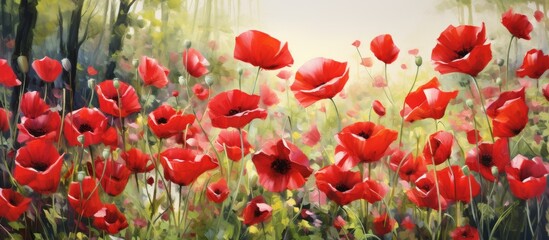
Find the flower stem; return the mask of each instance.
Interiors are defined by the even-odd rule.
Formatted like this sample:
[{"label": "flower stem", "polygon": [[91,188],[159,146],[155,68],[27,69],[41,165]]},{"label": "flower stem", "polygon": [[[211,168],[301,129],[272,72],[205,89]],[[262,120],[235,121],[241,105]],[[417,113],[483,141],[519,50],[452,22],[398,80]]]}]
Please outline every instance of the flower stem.
[{"label": "flower stem", "polygon": [[335,109],[338,121],[338,128],[340,132],[342,128],[341,125],[341,119],[337,106],[334,101],[333,98],[330,98],[330,100],[332,103]]},{"label": "flower stem", "polygon": [[242,129],[239,128],[238,130],[240,135],[241,151],[242,152],[241,157],[242,155],[241,162],[241,166],[240,173],[238,177],[237,184],[235,187],[231,201],[229,207],[232,208],[236,199],[238,195],[238,190],[240,186],[242,178],[242,176],[246,167],[246,162],[244,158],[244,146]]},{"label": "flower stem", "polygon": [[[484,103],[484,99],[480,90],[480,88],[478,82],[475,77],[470,76],[475,84],[476,89],[479,96],[480,101],[482,109],[484,113],[487,123],[490,133],[492,141],[495,142],[495,137],[494,139],[493,131],[491,126],[490,121],[486,112],[486,108]],[[472,88],[471,86],[470,89],[471,93],[473,96]]]},{"label": "flower stem", "polygon": [[[402,115],[401,118],[401,124],[399,132],[399,149],[402,143],[402,136],[404,121],[404,115]],[[415,77],[412,85],[406,95],[407,96],[410,94],[414,87],[416,82],[417,82],[418,75],[419,71],[419,66],[417,66],[416,71]],[[406,102],[403,102],[402,108],[401,111],[403,111],[406,105]]]},{"label": "flower stem", "polygon": [[253,95],[255,91],[259,76],[260,71],[261,69],[261,67],[258,67],[258,68],[255,79],[253,87],[251,94]]},{"label": "flower stem", "polygon": [[510,53],[512,42],[514,38],[514,35],[511,35],[511,39],[510,39],[507,51],[506,60],[506,75],[505,88],[503,89],[507,90],[507,86],[509,83],[509,75],[510,71],[509,66]]}]

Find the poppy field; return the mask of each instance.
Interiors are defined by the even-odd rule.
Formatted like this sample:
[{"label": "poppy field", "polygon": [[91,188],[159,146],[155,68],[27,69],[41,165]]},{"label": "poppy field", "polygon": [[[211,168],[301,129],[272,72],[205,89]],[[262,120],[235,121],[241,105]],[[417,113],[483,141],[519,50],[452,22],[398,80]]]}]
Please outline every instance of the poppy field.
[{"label": "poppy field", "polygon": [[[549,239],[548,177],[549,171],[549,20],[544,8],[508,7],[498,17],[497,24],[449,24],[441,30],[429,52],[399,48],[399,40],[390,33],[376,33],[372,39],[358,39],[343,46],[356,52],[349,60],[319,56],[294,66],[294,57],[299,54],[283,36],[276,36],[256,28],[231,33],[227,41],[208,36],[204,43],[184,38],[175,49],[155,52],[166,41],[150,38],[151,52],[120,48],[104,61],[90,61],[94,41],[87,26],[75,38],[85,36],[72,54],[72,24],[60,24],[61,54],[29,49],[21,20],[15,39],[8,41],[12,56],[0,59],[0,160],[0,239],[461,239]],[[132,38],[115,27],[110,38],[109,53],[121,43],[138,45],[140,29],[152,36],[154,20],[128,21],[125,26],[139,25]],[[132,7],[135,1],[120,1],[117,24]],[[33,9],[27,0],[20,0],[19,9]],[[95,10],[80,14],[89,24]],[[75,9],[85,10],[87,5],[76,4]],[[131,58],[119,56],[135,51]]]}]

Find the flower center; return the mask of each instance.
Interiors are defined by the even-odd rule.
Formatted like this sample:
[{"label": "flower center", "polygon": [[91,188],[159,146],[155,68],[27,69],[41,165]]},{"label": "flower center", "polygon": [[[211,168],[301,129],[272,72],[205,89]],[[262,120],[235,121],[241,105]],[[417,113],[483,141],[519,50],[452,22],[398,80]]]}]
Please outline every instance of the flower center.
[{"label": "flower center", "polygon": [[232,116],[237,114],[241,112],[241,109],[239,108],[235,109],[231,109],[228,114],[228,116]]},{"label": "flower center", "polygon": [[256,208],[254,212],[254,217],[258,217],[261,216],[262,213],[259,208]]},{"label": "flower center", "polygon": [[221,193],[222,192],[218,189],[215,189],[214,192],[216,195],[220,195]]},{"label": "flower center", "polygon": [[78,129],[80,133],[89,132],[93,133],[94,131],[94,129],[88,124],[83,124],[81,125],[80,125]]},{"label": "flower center", "polygon": [[111,214],[107,213],[105,217],[105,220],[106,222],[111,224],[116,222],[117,221],[117,217],[116,214]]},{"label": "flower center", "polygon": [[351,189],[347,186],[348,185],[343,184],[339,184],[334,188],[340,192],[345,192],[349,190]]},{"label": "flower center", "polygon": [[291,170],[291,165],[289,161],[285,159],[277,159],[271,163],[271,169],[276,172],[280,174],[285,174]]},{"label": "flower center", "polygon": [[42,128],[37,128],[39,129],[28,129],[29,133],[33,136],[36,137],[40,137],[45,135],[48,131],[47,131]]},{"label": "flower center", "polygon": [[462,49],[456,52],[456,54],[460,57],[458,58],[463,58],[469,54],[471,52],[472,48],[466,48]]},{"label": "flower center", "polygon": [[43,172],[48,169],[48,165],[44,163],[33,163],[32,168],[36,170],[36,171]]},{"label": "flower center", "polygon": [[110,98],[112,100],[117,104],[118,104],[119,100],[118,96],[112,96],[114,97]]},{"label": "flower center", "polygon": [[483,154],[482,156],[481,154],[480,163],[483,165],[487,167],[490,167],[492,164],[492,156],[487,154]]},{"label": "flower center", "polygon": [[427,192],[431,190],[431,185],[429,184],[420,184],[422,185],[418,185],[417,187],[425,192]]},{"label": "flower center", "polygon": [[363,131],[362,131],[358,134],[356,134],[366,140],[369,139],[370,136],[371,135]]},{"label": "flower center", "polygon": [[166,124],[168,121],[166,118],[162,117],[156,120],[158,124]]},{"label": "flower center", "polygon": [[13,206],[17,206],[19,201],[14,197],[16,196],[13,196],[8,199],[10,205],[11,204]]}]

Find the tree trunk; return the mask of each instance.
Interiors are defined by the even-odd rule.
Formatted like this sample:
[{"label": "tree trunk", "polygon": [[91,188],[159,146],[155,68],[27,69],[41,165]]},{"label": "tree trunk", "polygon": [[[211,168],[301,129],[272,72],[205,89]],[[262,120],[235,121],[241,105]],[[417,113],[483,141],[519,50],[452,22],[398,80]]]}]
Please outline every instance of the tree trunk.
[{"label": "tree trunk", "polygon": [[109,46],[109,58],[110,58],[105,75],[105,79],[111,79],[115,78],[115,72],[117,59],[113,56],[122,49],[123,45],[123,37],[126,32],[128,25],[128,13],[131,7],[136,0],[120,0],[119,6],[118,15],[114,24],[112,28],[110,41]]},{"label": "tree trunk", "polygon": [[[78,55],[80,47],[82,42],[79,38],[79,33],[82,16],[82,11],[84,0],[79,0],[75,9],[71,12],[70,25],[68,31],[68,36],[63,48],[61,50],[62,55],[66,57],[70,62],[72,66],[68,72],[65,68],[63,71],[62,78],[65,84],[65,87],[68,87],[69,93],[68,101],[65,102],[66,109],[70,109],[72,111],[75,107],[75,99],[77,88],[77,79],[76,72],[77,74]],[[63,41],[62,36],[60,41]]]}]

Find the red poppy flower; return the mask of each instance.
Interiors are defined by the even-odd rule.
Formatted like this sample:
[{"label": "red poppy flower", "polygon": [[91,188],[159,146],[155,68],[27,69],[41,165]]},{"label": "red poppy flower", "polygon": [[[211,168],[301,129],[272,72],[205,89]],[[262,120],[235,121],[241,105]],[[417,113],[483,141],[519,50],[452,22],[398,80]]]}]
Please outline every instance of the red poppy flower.
[{"label": "red poppy flower", "polygon": [[478,231],[476,228],[469,225],[465,225],[467,226],[458,227],[449,234],[452,238],[452,240],[479,240],[480,238]]},{"label": "red poppy flower", "polygon": [[40,78],[44,81],[47,82],[54,82],[62,72],[62,66],[60,62],[56,60],[52,59],[47,56],[45,56],[45,57],[39,60],[34,60],[32,64],[32,67]]},{"label": "red poppy flower", "polygon": [[133,148],[125,152],[121,153],[121,157],[124,161],[126,165],[126,166],[131,172],[136,173],[143,173],[151,171],[155,167],[152,163],[149,155],[144,153],[138,148]]},{"label": "red poppy flower", "polygon": [[536,10],[534,13],[534,16],[537,22],[541,22],[544,17],[545,14],[541,11],[540,10]]},{"label": "red poppy flower", "polygon": [[119,85],[118,89],[114,88],[113,80],[106,80],[96,85],[95,89],[97,93],[100,110],[106,113],[116,117],[126,117],[131,114],[137,112],[141,111],[141,105],[139,104],[139,100],[135,90],[132,86],[122,81],[118,81]]},{"label": "red poppy flower", "polygon": [[496,137],[501,137],[503,138],[515,136],[521,132],[528,122],[528,107],[525,101],[525,91],[524,87],[518,90],[510,91],[501,93],[499,97],[493,102],[487,106],[486,113],[492,120],[493,130],[493,135]]},{"label": "red poppy flower", "polygon": [[386,110],[382,103],[380,101],[376,100],[374,100],[372,104],[372,107],[374,111],[377,115],[381,117],[385,115],[386,114]]},{"label": "red poppy flower", "polygon": [[546,100],[549,101],[549,83],[544,85],[543,84],[542,91],[542,92]]},{"label": "red poppy flower", "polygon": [[106,131],[104,133],[102,137],[102,143],[106,146],[110,146],[112,150],[116,149],[118,147],[119,143],[120,142],[118,138],[119,136],[118,132],[115,127],[108,127]]},{"label": "red poppy flower", "polygon": [[363,198],[364,190],[364,186],[359,172],[345,171],[336,165],[330,165],[320,170],[315,174],[316,184],[319,190],[325,193],[330,200],[335,201],[339,205],[346,205],[356,200]]},{"label": "red poppy flower", "polygon": [[293,65],[294,60],[288,48],[288,43],[283,44],[278,40],[263,32],[255,30],[250,30],[240,34],[235,40],[234,58],[261,68],[269,70],[274,70]]},{"label": "red poppy flower", "polygon": [[107,119],[102,112],[95,108],[90,108],[84,107],[74,111],[66,115],[64,120],[63,131],[65,138],[70,146],[78,146],[83,145],[77,140],[80,135],[84,136],[84,141],[83,146],[86,147],[101,143],[106,130],[107,132],[108,124]]},{"label": "red poppy flower", "polygon": [[198,178],[203,172],[216,168],[218,165],[217,160],[207,155],[201,154],[197,154],[194,150],[179,148],[172,148],[162,152],[160,155],[160,161],[163,167],[165,178],[170,181],[182,186],[187,186]]},{"label": "red poppy flower", "polygon": [[427,83],[421,86],[415,91],[411,92],[406,96],[404,108],[400,111],[400,115],[403,116],[406,121],[411,122],[418,120],[427,119],[427,118],[438,119],[442,118],[449,103],[452,99],[456,98],[458,91],[445,92],[440,90],[440,84],[437,78],[435,77]]},{"label": "red poppy flower", "polygon": [[549,173],[549,165],[543,162],[542,157],[535,157],[531,160],[519,154],[511,162],[511,164],[506,166],[507,179],[509,183],[511,191],[515,197],[523,200],[527,200],[535,197],[539,197],[544,193],[547,188],[547,176]]},{"label": "red poppy flower", "polygon": [[27,185],[36,192],[43,194],[48,194],[56,192],[60,180],[63,157],[64,154],[60,155],[55,147],[52,143],[41,140],[37,140],[29,142],[18,150],[15,159],[15,167],[13,176],[18,183],[22,185]]},{"label": "red poppy flower", "polygon": [[304,185],[308,178],[312,172],[312,170],[309,166],[309,161],[307,157],[298,147],[287,141],[280,139],[280,140],[270,142],[264,145],[261,151],[253,155],[252,160],[259,176],[259,183],[267,190],[273,192],[280,192],[287,189],[294,190]]},{"label": "red poppy flower", "polygon": [[445,168],[441,170],[437,171],[437,178],[440,185],[440,193],[445,199],[453,201],[460,201],[465,203],[469,203],[471,199],[477,196],[480,192],[480,185],[472,175],[466,176],[462,170],[459,166],[453,165],[453,166]]},{"label": "red poppy flower", "polygon": [[545,71],[549,69],[549,55],[545,55],[542,50],[535,49],[531,49],[526,53],[522,64],[519,69],[516,70],[516,76],[523,78],[527,76],[533,79],[539,79],[545,72]]},{"label": "red poppy flower", "polygon": [[242,128],[254,119],[259,118],[264,120],[267,116],[267,111],[258,107],[260,97],[256,95],[251,95],[236,89],[234,90],[226,91],[219,94],[212,98],[208,104],[208,113],[213,127],[221,128],[225,129],[230,127],[237,128]]},{"label": "red poppy flower", "polygon": [[194,94],[198,99],[203,101],[204,100],[208,99],[210,93],[209,92],[208,88],[204,88],[202,84],[201,84],[198,83],[193,86],[192,90]]},{"label": "red poppy flower", "polygon": [[22,96],[20,109],[22,114],[26,117],[29,118],[36,118],[50,111],[50,108],[44,100],[40,97],[40,93],[36,91],[29,91],[31,92],[27,92]]},{"label": "red poppy flower", "polygon": [[206,193],[207,198],[212,201],[216,203],[222,203],[228,196],[230,192],[225,179],[221,178],[216,182],[209,185],[208,185]]},{"label": "red poppy flower", "polygon": [[391,156],[389,166],[393,171],[398,171],[399,177],[403,180],[410,182],[414,182],[420,177],[427,172],[427,169],[425,159],[422,155],[414,157],[411,153],[405,153],[404,151],[396,150]]},{"label": "red poppy flower", "polygon": [[17,77],[13,71],[13,69],[9,66],[8,61],[4,59],[0,59],[0,84],[4,85],[6,87],[12,87],[21,85],[21,81],[18,80]]},{"label": "red poppy flower", "polygon": [[97,211],[93,216],[94,217],[93,221],[93,225],[97,228],[104,231],[108,232],[110,234],[115,234],[124,229],[128,227],[128,224],[125,216],[118,209],[115,204],[104,204],[102,208]]},{"label": "red poppy flower", "polygon": [[379,236],[382,236],[392,231],[395,226],[396,222],[395,220],[390,217],[387,213],[384,213],[374,218],[373,223],[373,229],[375,234]]},{"label": "red poppy flower", "polygon": [[514,13],[512,7],[507,12],[503,13],[501,22],[508,30],[514,37],[521,38],[526,40],[530,40],[530,34],[533,29],[533,25],[528,21],[528,17],[522,14]]},{"label": "red poppy flower", "polygon": [[[215,147],[218,152],[222,152],[226,150],[226,153],[229,159],[233,161],[239,161],[242,157],[242,149],[239,131],[237,130],[227,130],[223,129],[219,134],[215,142]],[[248,155],[252,147],[247,139],[247,132],[241,129],[243,136],[242,136],[244,152],[244,156]]]},{"label": "red poppy flower", "polygon": [[193,123],[195,119],[195,116],[191,114],[184,115],[181,110],[176,111],[174,108],[167,104],[163,104],[148,115],[148,125],[152,132],[159,138],[168,138],[174,136],[179,133],[185,131],[188,125]]},{"label": "red poppy flower", "polygon": [[335,150],[336,153],[335,158],[336,165],[345,170],[350,169],[361,162],[369,163],[377,161],[383,157],[387,149],[392,142],[396,140],[398,134],[397,132],[386,128],[381,125],[377,125],[372,122],[357,122],[342,129],[342,131],[335,136],[338,144]]},{"label": "red poppy flower", "polygon": [[279,99],[275,92],[266,84],[262,84],[260,87],[260,95],[261,101],[264,105],[268,106],[272,106],[279,103]]},{"label": "red poppy flower", "polygon": [[372,40],[370,44],[370,48],[376,57],[378,59],[386,64],[390,64],[396,60],[400,51],[400,50],[394,43],[391,34],[383,34],[376,37]]},{"label": "red poppy flower", "polygon": [[341,92],[349,78],[348,70],[346,62],[339,62],[331,59],[321,58],[317,58],[310,60],[300,67],[296,73],[294,82],[290,88],[293,91],[296,98],[303,107],[307,107],[319,100],[332,98],[340,92]]},{"label": "red poppy flower", "polygon": [[98,71],[92,66],[88,66],[87,71],[88,75],[90,76],[94,76],[98,74]]},{"label": "red poppy flower", "polygon": [[21,117],[21,123],[17,125],[19,133],[16,140],[20,143],[27,142],[27,141],[40,139],[57,142],[59,136],[59,132],[61,121],[60,116],[58,112],[50,112],[34,118]]},{"label": "red poppy flower", "polygon": [[167,77],[169,70],[166,73],[165,70],[166,68],[161,65],[156,59],[150,58],[146,56],[143,56],[139,63],[138,69],[138,73],[143,81],[145,86],[151,85],[157,88],[162,88],[167,85],[169,81]]},{"label": "red poppy flower", "polygon": [[243,213],[244,224],[248,225],[252,225],[264,222],[270,218],[272,214],[272,207],[265,202],[264,196],[259,195],[251,200],[246,206]]},{"label": "red poppy flower", "polygon": [[357,40],[355,40],[352,44],[352,46],[356,47],[356,48],[360,47],[361,43],[361,41]]},{"label": "red poppy flower", "polygon": [[443,131],[438,131],[438,132],[431,134],[428,141],[425,145],[423,151],[425,158],[427,164],[433,164],[438,165],[446,161],[450,156],[452,152],[452,146],[454,141],[454,137],[451,133]]},{"label": "red poppy flower", "polygon": [[[447,203],[445,198],[441,195],[437,194],[437,189],[435,183],[435,178],[433,172],[430,172],[425,174],[419,178],[415,182],[415,187],[407,191],[406,194],[409,200],[417,206],[420,207],[427,207],[436,210],[444,210],[447,208]],[[439,194],[441,191],[441,186],[439,186]],[[440,209],[439,208],[439,202],[440,204]]]},{"label": "red poppy flower", "polygon": [[432,59],[436,70],[443,74],[458,72],[468,74],[474,77],[485,68],[492,58],[492,53],[490,47],[490,43],[486,43],[486,34],[484,22],[481,27],[466,25],[462,25],[455,27],[451,25],[443,31],[437,40],[437,44],[432,52]]},{"label": "red poppy flower", "polygon": [[9,130],[10,122],[10,117],[11,113],[7,110],[3,108],[0,108],[0,131],[5,132]]},{"label": "red poppy flower", "polygon": [[320,140],[321,136],[316,124],[312,124],[309,130],[309,131],[303,133],[302,136],[302,140],[303,144],[304,144],[311,147],[317,144]]},{"label": "red poppy flower", "polygon": [[68,195],[68,202],[78,214],[84,217],[90,217],[94,215],[97,211],[101,209],[103,205],[101,202],[99,195],[99,189],[97,186],[96,180],[90,176],[86,176],[81,182],[71,182],[69,186]]},{"label": "red poppy flower", "polygon": [[27,209],[32,200],[23,196],[23,195],[11,189],[0,188],[0,209],[3,209],[0,212],[0,218],[5,218],[11,222],[18,220],[19,218]]},{"label": "red poppy flower", "polygon": [[388,190],[388,187],[376,181],[368,179],[363,182],[363,188],[364,190],[362,198],[373,204],[374,203],[379,201],[383,199],[386,194]]},{"label": "red poppy flower", "polygon": [[468,130],[466,134],[467,134],[467,139],[470,145],[471,144],[476,144],[476,143],[481,141],[482,139],[478,130],[474,129],[469,129],[471,130]]},{"label": "red poppy flower", "polygon": [[88,170],[90,175],[93,175],[93,169],[95,169],[95,177],[99,179],[102,187],[104,191],[108,194],[112,196],[117,196],[123,192],[129,180],[130,174],[131,176],[131,171],[127,168],[125,164],[114,161],[110,159],[104,160],[100,158],[102,157],[97,157],[95,161],[95,168],[92,168],[92,163],[88,162]]},{"label": "red poppy flower", "polygon": [[192,76],[196,78],[199,78],[208,73],[209,71],[207,68],[208,65],[209,67],[209,63],[199,51],[193,48],[189,48],[189,49],[184,51],[182,55],[182,57],[183,65],[188,73]]},{"label": "red poppy flower", "polygon": [[475,147],[470,150],[467,155],[466,160],[466,165],[473,171],[479,172],[484,178],[492,182],[496,180],[492,173],[492,167],[495,166],[498,168],[499,172],[503,172],[505,167],[510,161],[509,151],[507,151],[508,147],[508,138],[500,138],[494,143],[481,143],[478,145],[478,149]]}]

